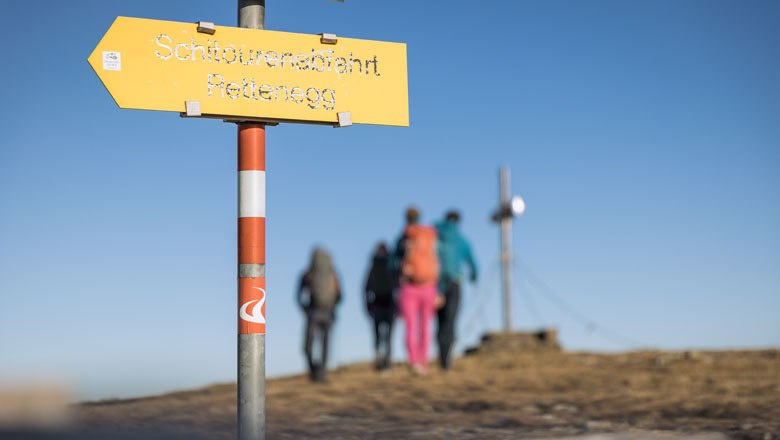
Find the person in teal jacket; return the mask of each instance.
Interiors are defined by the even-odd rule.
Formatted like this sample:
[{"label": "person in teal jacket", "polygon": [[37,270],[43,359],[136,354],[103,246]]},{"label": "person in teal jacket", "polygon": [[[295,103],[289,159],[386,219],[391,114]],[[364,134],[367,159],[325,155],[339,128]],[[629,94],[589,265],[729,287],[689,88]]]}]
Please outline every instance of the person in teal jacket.
[{"label": "person in teal jacket", "polygon": [[469,279],[475,283],[478,277],[478,269],[469,244],[460,232],[458,226],[460,214],[453,210],[446,213],[444,220],[436,225],[438,236],[438,252],[440,263],[439,292],[445,297],[444,305],[438,311],[438,320],[437,337],[440,365],[443,370],[449,369],[451,349],[455,339],[455,323],[460,301],[460,292],[463,279],[462,274],[464,265],[469,267]]}]

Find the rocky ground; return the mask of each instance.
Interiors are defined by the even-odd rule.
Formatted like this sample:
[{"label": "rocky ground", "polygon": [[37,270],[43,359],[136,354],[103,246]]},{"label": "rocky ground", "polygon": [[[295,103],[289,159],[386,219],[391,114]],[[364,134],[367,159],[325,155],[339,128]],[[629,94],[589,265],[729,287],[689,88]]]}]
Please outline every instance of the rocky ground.
[{"label": "rocky ground", "polygon": [[[267,438],[272,439],[330,438],[335,439],[467,439],[567,438],[574,436],[589,440],[630,438],[660,440],[676,438],[780,440],[780,350],[703,352],[641,352],[618,354],[572,353],[478,353],[457,360],[449,373],[433,368],[427,376],[414,376],[401,364],[380,375],[367,364],[350,365],[331,372],[327,384],[310,384],[303,375],[270,380],[267,385]],[[68,438],[141,438],[236,439],[236,384],[223,384],[147,398],[86,403],[76,406],[77,422]]]}]

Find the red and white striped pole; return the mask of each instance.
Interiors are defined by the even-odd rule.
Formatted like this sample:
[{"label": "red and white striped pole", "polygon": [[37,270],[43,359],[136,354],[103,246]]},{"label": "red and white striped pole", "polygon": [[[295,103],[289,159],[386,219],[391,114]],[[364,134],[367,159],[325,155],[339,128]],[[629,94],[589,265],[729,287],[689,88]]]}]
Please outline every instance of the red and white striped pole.
[{"label": "red and white striped pole", "polygon": [[238,130],[238,267],[238,439],[243,440],[265,439],[265,335],[266,331],[265,250],[265,190],[265,125],[261,123],[239,123]]}]

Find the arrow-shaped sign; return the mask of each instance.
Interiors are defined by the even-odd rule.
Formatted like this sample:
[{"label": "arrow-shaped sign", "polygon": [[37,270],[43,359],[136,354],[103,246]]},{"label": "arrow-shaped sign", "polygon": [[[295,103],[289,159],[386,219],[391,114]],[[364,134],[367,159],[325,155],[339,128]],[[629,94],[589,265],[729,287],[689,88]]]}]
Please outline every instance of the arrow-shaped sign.
[{"label": "arrow-shaped sign", "polygon": [[334,124],[338,122],[337,113],[349,112],[353,123],[408,126],[408,94],[405,44],[343,38],[334,39],[311,35],[216,26],[214,34],[200,33],[196,24],[123,17],[118,17],[88,59],[91,65],[120,108],[186,112],[185,102],[197,103],[203,115]]}]

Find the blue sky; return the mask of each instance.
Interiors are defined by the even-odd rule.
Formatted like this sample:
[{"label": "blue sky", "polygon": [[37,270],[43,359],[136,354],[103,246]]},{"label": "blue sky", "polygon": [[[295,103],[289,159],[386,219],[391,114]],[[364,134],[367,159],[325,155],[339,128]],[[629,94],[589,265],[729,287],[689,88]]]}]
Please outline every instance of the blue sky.
[{"label": "blue sky", "polygon": [[[285,125],[269,128],[267,163],[268,371],[272,376],[302,371],[302,318],[293,301],[295,284],[315,242],[331,249],[347,294],[334,335],[334,365],[371,357],[369,326],[362,307],[362,284],[372,248],[379,239],[392,240],[400,232],[403,208],[413,202],[422,208],[425,221],[437,221],[448,208],[458,208],[482,269],[480,284],[465,289],[459,325],[459,349],[475,342],[482,332],[501,327],[497,257],[498,229],[487,220],[497,202],[498,166],[511,167],[513,192],[526,198],[527,212],[515,222],[514,249],[518,258],[513,315],[519,329],[556,326],[567,349],[607,351],[653,347],[670,349],[780,346],[780,56],[780,5],[772,1],[503,1],[471,2],[268,0],[267,28],[408,43],[410,128],[358,126],[338,130],[323,126]],[[9,42],[2,71],[0,171],[0,382],[52,379],[70,383],[78,398],[133,396],[235,379],[236,127],[221,121],[182,119],[176,114],[118,109],[85,60],[117,15],[190,22],[201,20],[235,26],[235,5],[227,1],[102,1],[45,4],[46,14],[13,1],[0,4]],[[396,332],[395,357],[403,359],[400,320]]]}]

